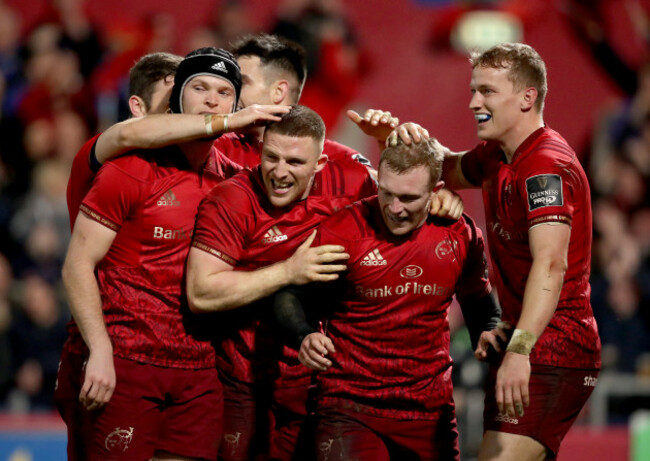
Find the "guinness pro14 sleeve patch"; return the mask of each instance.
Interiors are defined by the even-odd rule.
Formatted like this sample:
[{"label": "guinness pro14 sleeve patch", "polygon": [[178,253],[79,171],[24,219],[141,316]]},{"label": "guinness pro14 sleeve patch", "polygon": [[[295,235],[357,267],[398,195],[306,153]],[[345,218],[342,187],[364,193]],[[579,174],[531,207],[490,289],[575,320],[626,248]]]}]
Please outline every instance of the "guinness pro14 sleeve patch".
[{"label": "guinness pro14 sleeve patch", "polygon": [[560,175],[546,174],[533,176],[526,179],[526,188],[529,210],[532,211],[538,208],[549,206],[563,206],[562,181]]}]

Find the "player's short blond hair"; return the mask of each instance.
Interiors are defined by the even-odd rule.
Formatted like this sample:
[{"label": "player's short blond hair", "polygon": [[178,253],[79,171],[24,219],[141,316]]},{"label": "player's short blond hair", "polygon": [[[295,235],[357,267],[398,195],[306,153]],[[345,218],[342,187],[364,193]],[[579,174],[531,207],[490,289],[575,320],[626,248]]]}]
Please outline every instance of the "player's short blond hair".
[{"label": "player's short blond hair", "polygon": [[540,115],[543,111],[545,98],[548,91],[546,65],[536,50],[528,45],[521,43],[503,43],[494,46],[482,52],[471,52],[470,61],[473,69],[479,66],[488,68],[509,69],[508,77],[517,92],[533,86],[537,91],[537,99],[535,103],[535,109]]}]

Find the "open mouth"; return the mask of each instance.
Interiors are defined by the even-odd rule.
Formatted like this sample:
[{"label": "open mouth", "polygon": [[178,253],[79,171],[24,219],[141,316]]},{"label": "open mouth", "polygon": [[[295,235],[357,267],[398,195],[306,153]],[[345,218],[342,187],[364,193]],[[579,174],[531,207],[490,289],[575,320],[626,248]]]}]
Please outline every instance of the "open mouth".
[{"label": "open mouth", "polygon": [[287,193],[291,188],[293,185],[293,183],[285,182],[278,181],[274,179],[271,179],[271,185],[274,193],[278,195],[283,195]]},{"label": "open mouth", "polygon": [[479,124],[484,123],[488,121],[492,118],[491,115],[481,113],[483,114],[475,114],[475,119]]},{"label": "open mouth", "polygon": [[389,213],[387,216],[389,219],[391,221],[398,225],[402,224],[408,220],[408,217],[406,216],[403,217],[397,216],[394,215]]}]

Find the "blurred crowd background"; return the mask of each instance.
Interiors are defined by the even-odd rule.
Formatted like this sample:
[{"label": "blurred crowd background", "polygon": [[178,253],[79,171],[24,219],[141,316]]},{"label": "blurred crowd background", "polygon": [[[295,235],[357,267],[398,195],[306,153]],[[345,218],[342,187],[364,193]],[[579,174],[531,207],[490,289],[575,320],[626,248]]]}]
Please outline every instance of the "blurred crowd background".
[{"label": "blurred crowd background", "polygon": [[[592,285],[593,304],[603,343],[603,376],[650,377],[650,49],[650,4],[644,0],[379,0],[347,3],[340,0],[214,0],[168,1],[0,0],[0,409],[7,413],[50,412],[60,349],[65,339],[69,315],[60,280],[60,271],[70,234],[65,195],[71,161],[85,139],[126,117],[127,71],[139,56],[152,51],[170,51],[182,55],[200,46],[228,46],[230,41],[245,33],[262,31],[280,34],[305,45],[309,58],[309,78],[301,102],[323,115],[330,136],[367,154],[376,166],[377,148],[363,138],[344,117],[345,109],[382,108],[404,120],[418,121],[454,150],[472,147],[477,140],[469,105],[467,48],[507,40],[526,41],[538,50],[549,66],[549,91],[545,121],[565,136],[575,149],[591,179],[594,222]],[[480,387],[485,369],[474,361],[460,315],[455,309],[450,316],[455,333],[452,346],[460,423],[476,427],[480,438]],[[625,423],[631,411],[622,400],[618,414],[612,407],[607,424]],[[482,219],[480,195],[463,193],[469,212]],[[636,397],[633,407],[648,405]]]}]

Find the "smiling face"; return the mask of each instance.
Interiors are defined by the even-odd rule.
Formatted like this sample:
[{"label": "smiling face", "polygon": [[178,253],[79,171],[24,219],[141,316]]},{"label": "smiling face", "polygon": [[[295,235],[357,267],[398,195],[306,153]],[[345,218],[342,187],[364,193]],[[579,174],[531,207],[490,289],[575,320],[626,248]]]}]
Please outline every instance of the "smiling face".
[{"label": "smiling face", "polygon": [[501,68],[485,67],[480,65],[473,68],[470,86],[472,96],[469,107],[474,113],[478,128],[477,129],[478,135],[481,140],[492,140],[506,145],[515,132],[522,119],[522,108],[526,107],[525,100],[526,89],[516,90],[512,81],[508,77],[510,68]]},{"label": "smiling face", "polygon": [[315,173],[324,167],[327,158],[322,155],[323,144],[310,137],[295,137],[273,132],[265,132],[261,160],[261,171],[268,198],[274,207],[285,207],[307,197],[311,188]]},{"label": "smiling face", "polygon": [[430,173],[427,167],[423,165],[411,168],[399,174],[383,163],[379,166],[378,179],[378,200],[384,222],[390,232],[395,235],[406,235],[419,227],[426,221],[429,211],[430,201],[434,194]]},{"label": "smiling face", "polygon": [[227,114],[232,112],[235,99],[235,91],[233,86],[226,80],[210,75],[200,75],[191,79],[184,87],[182,97],[182,112],[186,114]]}]

